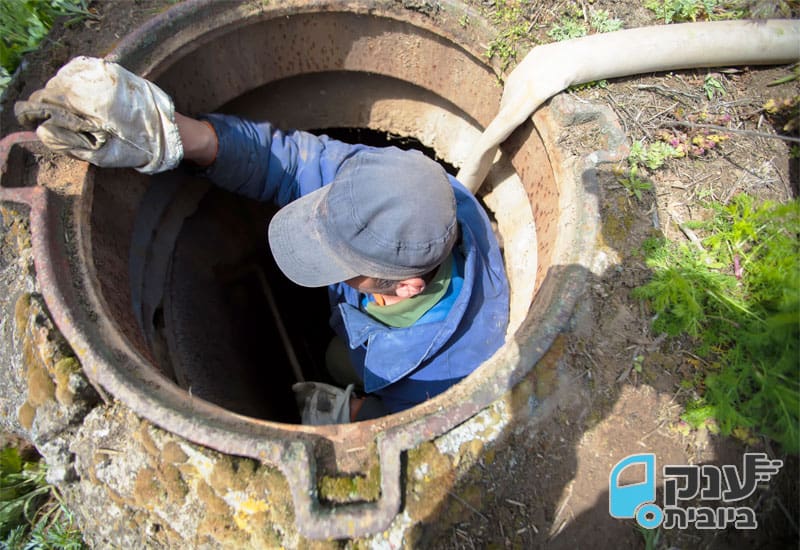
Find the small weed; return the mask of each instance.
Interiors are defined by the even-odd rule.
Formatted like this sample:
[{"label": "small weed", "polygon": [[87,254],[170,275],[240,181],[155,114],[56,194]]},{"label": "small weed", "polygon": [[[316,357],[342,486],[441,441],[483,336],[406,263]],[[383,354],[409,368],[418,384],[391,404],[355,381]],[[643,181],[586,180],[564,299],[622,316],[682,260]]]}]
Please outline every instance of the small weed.
[{"label": "small weed", "polygon": [[605,33],[617,31],[623,28],[623,24],[621,20],[611,17],[607,10],[591,10],[590,15],[590,27],[597,33]]},{"label": "small weed", "polygon": [[564,11],[558,21],[548,30],[547,35],[555,41],[562,41],[581,37],[591,33],[605,33],[619,30],[624,26],[621,20],[611,17],[607,10],[589,10],[588,17],[578,5],[573,3]]},{"label": "small weed", "polygon": [[704,78],[703,90],[709,100],[713,100],[717,96],[724,96],[726,92],[724,87],[717,77],[720,76],[711,72]]},{"label": "small weed", "polygon": [[748,17],[755,19],[786,18],[796,17],[797,0],[763,0],[758,2],[748,2],[747,7],[749,11]]},{"label": "small weed", "polygon": [[633,141],[627,161],[627,168],[618,165],[615,169],[617,181],[627,191],[629,196],[633,196],[641,202],[644,192],[653,190],[653,184],[646,179],[646,170],[656,170],[662,167],[668,159],[682,157],[686,155],[665,141],[657,141],[647,145],[640,141]]},{"label": "small weed", "polygon": [[562,17],[546,34],[555,41],[561,41],[568,40],[585,36],[588,34],[588,26],[584,21],[571,17]]},{"label": "small weed", "polygon": [[777,86],[795,81],[800,77],[800,64],[794,66],[791,70],[789,74],[779,78],[769,83],[768,86]]},{"label": "small weed", "polygon": [[642,527],[637,524],[636,529],[642,537],[645,543],[644,550],[657,550],[661,535],[661,528],[651,529]]},{"label": "small weed", "polygon": [[645,166],[652,171],[661,168],[669,158],[679,158],[685,156],[679,149],[664,141],[657,141],[646,146],[640,141],[635,141],[632,145],[628,160],[629,164]]},{"label": "small weed", "polygon": [[525,17],[525,9],[528,4],[527,0],[498,0],[495,4],[495,9],[491,17],[493,22],[504,29],[489,45],[485,55],[489,58],[496,56],[501,60],[502,70],[506,70],[516,59],[519,42],[528,38],[529,23]]},{"label": "small weed", "polygon": [[63,505],[55,488],[45,481],[46,467],[43,462],[23,458],[16,447],[8,447],[0,451],[0,548],[11,550],[35,549],[48,550],[82,550],[85,546],[80,533],[74,525],[73,518]]},{"label": "small weed", "polygon": [[654,12],[657,17],[667,23],[709,20],[720,20],[741,19],[747,17],[748,11],[742,8],[739,2],[728,0],[648,0],[644,6]]},{"label": "small weed", "polygon": [[598,81],[592,81],[580,84],[574,85],[569,87],[569,90],[574,91],[581,91],[589,89],[607,89],[609,84],[607,80],[603,79]]},{"label": "small weed", "polygon": [[638,201],[642,200],[644,192],[653,190],[652,183],[642,178],[639,174],[639,167],[635,164],[629,165],[628,171],[622,170],[617,174],[617,180],[620,185],[625,188],[629,196],[634,196]]},{"label": "small weed", "polygon": [[17,68],[23,55],[36,49],[49,31],[56,18],[67,15],[73,17],[65,24],[70,24],[85,18],[96,18],[97,16],[88,9],[89,0],[0,0],[0,68],[0,96],[4,90],[11,76]]},{"label": "small weed", "polygon": [[648,265],[653,271],[652,280],[634,291],[634,296],[647,301],[656,314],[653,330],[673,336],[685,334],[695,339],[698,353],[707,363],[701,399],[688,408],[684,420],[695,426],[713,417],[724,435],[743,435],[751,431],[768,436],[795,454],[800,448],[800,273],[800,201],[795,200],[783,205],[768,202],[756,204],[753,197],[739,194],[729,205],[709,204],[714,216],[710,221],[693,223],[692,227],[704,233],[702,248],[660,240],[651,244],[646,251]]},{"label": "small weed", "polygon": [[633,360],[633,370],[638,373],[641,374],[643,371],[644,356],[642,355],[637,355]]}]

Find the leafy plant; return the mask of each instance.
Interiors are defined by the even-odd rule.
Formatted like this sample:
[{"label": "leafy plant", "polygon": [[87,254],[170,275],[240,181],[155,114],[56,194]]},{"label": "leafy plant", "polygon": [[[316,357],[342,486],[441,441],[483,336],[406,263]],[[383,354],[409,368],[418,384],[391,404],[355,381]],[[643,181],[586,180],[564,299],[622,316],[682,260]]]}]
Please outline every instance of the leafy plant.
[{"label": "leafy plant", "polygon": [[622,29],[623,25],[622,21],[616,18],[612,18],[607,10],[590,10],[590,26],[596,33],[604,33],[613,32]]},{"label": "leafy plant", "polygon": [[0,94],[2,93],[24,54],[36,50],[52,26],[56,18],[63,16],[73,16],[67,24],[89,17],[97,18],[88,8],[89,0],[0,0]]},{"label": "leafy plant", "polygon": [[653,190],[653,184],[645,178],[646,169],[655,170],[663,166],[667,159],[685,156],[683,152],[664,141],[656,141],[646,146],[642,141],[633,141],[627,160],[627,168],[619,166],[615,169],[617,182],[626,189],[629,195],[635,196],[637,200],[642,200],[643,192]]},{"label": "leafy plant", "polygon": [[555,41],[563,41],[581,37],[588,35],[588,25],[580,19],[572,17],[562,17],[546,34]]},{"label": "leafy plant", "polygon": [[704,80],[703,89],[708,99],[713,100],[717,95],[721,96],[725,95],[725,88],[714,73],[710,73],[705,76]]},{"label": "leafy plant", "polygon": [[643,197],[643,192],[653,190],[653,184],[642,178],[639,173],[639,168],[637,164],[631,164],[627,171],[623,171],[617,175],[617,182],[624,187],[628,193],[629,197],[631,195],[635,196],[637,200],[641,201]]},{"label": "leafy plant", "polygon": [[8,447],[0,451],[0,537],[4,537],[10,530],[32,519],[32,513],[41,499],[46,496],[49,490],[44,479],[45,473],[43,466],[38,463],[24,461],[15,447]]},{"label": "leafy plant", "polygon": [[46,466],[42,462],[24,459],[16,447],[8,447],[0,451],[0,547],[11,550],[35,549],[48,550],[79,550],[85,548],[81,535],[75,526],[72,517],[63,505],[55,488],[46,482]]},{"label": "leafy plant", "polygon": [[643,527],[637,524],[635,527],[636,529],[642,537],[644,542],[644,550],[657,550],[661,536],[661,528],[652,529]]},{"label": "leafy plant", "polygon": [[588,21],[582,10],[574,4],[564,12],[562,16],[550,29],[546,34],[555,41],[562,41],[581,37],[591,33],[603,33],[616,31],[622,29],[623,23],[618,19],[612,18],[607,10],[589,10]]},{"label": "leafy plant", "polygon": [[634,295],[649,302],[656,315],[653,330],[675,336],[685,334],[697,340],[698,354],[708,359],[702,399],[692,405],[683,419],[695,425],[713,417],[724,435],[753,429],[779,442],[790,452],[800,452],[800,283],[800,201],[795,200],[783,205],[767,202],[757,205],[752,197],[741,194],[728,205],[709,204],[714,214],[711,220],[691,225],[703,233],[702,248],[660,240],[649,241],[645,251],[648,266],[653,270],[652,280],[634,291]]},{"label": "leafy plant", "polygon": [[648,0],[644,6],[654,12],[659,19],[663,19],[665,23],[682,22],[704,20],[716,20],[739,19],[746,17],[748,13],[746,9],[742,8],[739,2],[728,0]]},{"label": "leafy plant", "polygon": [[489,45],[486,52],[487,58],[498,57],[502,63],[503,71],[516,59],[518,42],[528,37],[529,24],[525,18],[524,9],[527,4],[527,0],[498,0],[495,4],[495,10],[492,15],[493,22],[504,28]]},{"label": "leafy plant", "polygon": [[589,89],[607,89],[609,85],[608,80],[604,79],[599,80],[587,82],[585,83],[573,85],[569,87],[569,90],[574,91],[581,91]]},{"label": "leafy plant", "polygon": [[663,166],[666,161],[671,158],[679,158],[684,156],[681,151],[669,144],[663,141],[656,141],[648,145],[644,145],[643,141],[636,141],[632,144],[628,159],[629,165],[638,165],[645,166],[651,170],[655,170]]}]

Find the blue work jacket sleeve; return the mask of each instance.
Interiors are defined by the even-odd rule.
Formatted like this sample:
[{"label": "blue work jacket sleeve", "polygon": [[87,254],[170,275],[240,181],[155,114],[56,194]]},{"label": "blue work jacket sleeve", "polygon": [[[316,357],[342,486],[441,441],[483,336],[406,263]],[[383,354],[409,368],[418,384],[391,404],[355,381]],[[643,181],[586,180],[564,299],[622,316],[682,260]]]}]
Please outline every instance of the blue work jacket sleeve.
[{"label": "blue work jacket sleeve", "polygon": [[201,116],[213,126],[218,138],[218,152],[214,163],[203,171],[202,175],[210,179],[216,186],[249,198],[282,206],[331,182],[343,161],[363,146],[349,144],[301,131],[281,131],[268,122],[253,122],[233,115],[212,114]]}]

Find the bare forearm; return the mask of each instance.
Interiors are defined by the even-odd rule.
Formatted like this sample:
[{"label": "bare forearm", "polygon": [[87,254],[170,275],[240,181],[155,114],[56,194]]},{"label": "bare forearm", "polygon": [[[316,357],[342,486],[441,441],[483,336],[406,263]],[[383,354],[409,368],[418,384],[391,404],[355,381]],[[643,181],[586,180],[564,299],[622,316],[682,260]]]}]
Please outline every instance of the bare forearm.
[{"label": "bare forearm", "polygon": [[211,125],[204,121],[197,120],[180,114],[176,112],[175,117],[183,147],[185,160],[192,162],[201,166],[207,166],[213,163],[216,157],[218,144],[217,137]]}]

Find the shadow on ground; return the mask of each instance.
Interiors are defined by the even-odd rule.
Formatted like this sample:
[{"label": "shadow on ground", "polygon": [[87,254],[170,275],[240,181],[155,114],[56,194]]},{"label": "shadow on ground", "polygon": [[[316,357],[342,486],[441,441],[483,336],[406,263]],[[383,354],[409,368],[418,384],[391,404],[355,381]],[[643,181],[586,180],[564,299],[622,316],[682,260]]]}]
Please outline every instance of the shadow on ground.
[{"label": "shadow on ground", "polygon": [[[645,305],[631,298],[630,291],[647,280],[648,272],[640,252],[644,239],[662,234],[657,222],[655,196],[645,195],[641,202],[619,188],[610,170],[601,174],[602,233],[594,268],[600,267],[601,276],[589,273],[585,291],[579,299],[569,331],[559,336],[542,362],[556,363],[562,382],[557,398],[544,404],[552,410],[537,410],[529,417],[519,416],[510,423],[502,440],[496,442],[452,490],[429,521],[416,528],[420,548],[543,548],[552,549],[683,548],[789,548],[798,546],[798,460],[762,440],[752,446],[703,431],[681,433],[675,429],[686,395],[679,384],[693,364],[690,343],[650,333],[650,317]],[[692,500],[681,506],[748,506],[754,509],[759,527],[755,530],[719,529],[639,529],[633,519],[615,519],[609,515],[609,473],[620,460],[632,454],[653,453],[656,458],[657,503],[663,503],[661,468],[665,465],[736,465],[741,469],[745,452],[763,452],[786,463],[778,475],[743,502],[725,503]],[[643,473],[634,479],[621,479],[624,484],[642,481]]]}]

